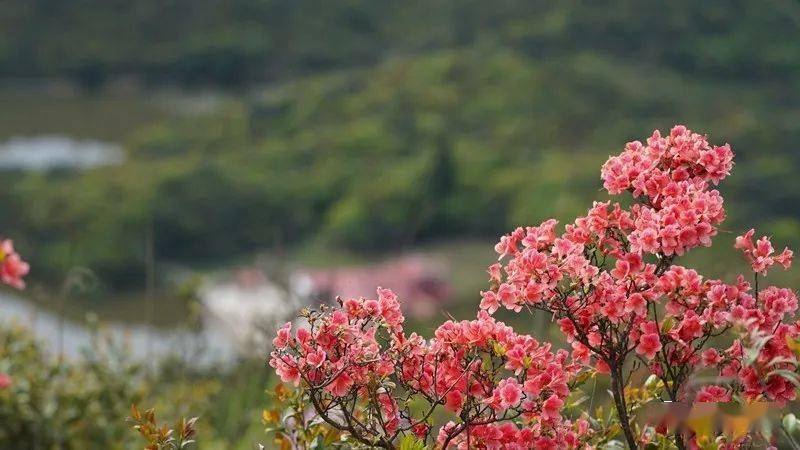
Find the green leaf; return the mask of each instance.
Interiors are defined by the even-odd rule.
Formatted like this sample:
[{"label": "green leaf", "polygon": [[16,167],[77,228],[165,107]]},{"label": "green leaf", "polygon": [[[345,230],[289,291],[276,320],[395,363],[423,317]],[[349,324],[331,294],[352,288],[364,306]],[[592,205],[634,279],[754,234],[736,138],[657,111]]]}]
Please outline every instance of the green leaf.
[{"label": "green leaf", "polygon": [[571,398],[572,396],[568,399],[568,406],[569,408],[573,408],[581,404],[590,399],[590,397],[585,395],[583,395],[578,394],[578,395],[574,396],[578,398]]},{"label": "green leaf", "polygon": [[719,444],[715,441],[713,441],[701,446],[701,450],[718,450],[719,448]]},{"label": "green leaf", "polygon": [[412,435],[405,435],[400,441],[399,450],[425,450],[425,444],[423,441]]},{"label": "green leaf", "polygon": [[669,317],[665,318],[663,322],[662,323],[662,332],[665,333],[669,332],[671,330],[675,323],[675,319],[673,317],[669,316]]}]

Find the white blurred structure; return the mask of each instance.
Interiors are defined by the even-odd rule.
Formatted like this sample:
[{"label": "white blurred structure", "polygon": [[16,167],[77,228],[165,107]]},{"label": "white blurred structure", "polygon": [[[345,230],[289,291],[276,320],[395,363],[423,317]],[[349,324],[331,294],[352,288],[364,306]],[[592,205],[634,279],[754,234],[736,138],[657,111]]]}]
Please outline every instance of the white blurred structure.
[{"label": "white blurred structure", "polygon": [[238,269],[232,280],[222,281],[211,279],[199,290],[199,298],[205,309],[206,318],[217,328],[221,329],[231,337],[241,353],[263,357],[269,350],[274,333],[278,326],[293,319],[304,304],[301,300],[302,296],[269,281],[259,269]]},{"label": "white blurred structure", "polygon": [[76,140],[65,136],[55,135],[45,135],[32,137],[14,137],[0,145],[0,169],[11,170],[45,171],[55,169],[87,169],[96,167],[122,164],[125,160],[125,153],[119,145],[93,140]]}]

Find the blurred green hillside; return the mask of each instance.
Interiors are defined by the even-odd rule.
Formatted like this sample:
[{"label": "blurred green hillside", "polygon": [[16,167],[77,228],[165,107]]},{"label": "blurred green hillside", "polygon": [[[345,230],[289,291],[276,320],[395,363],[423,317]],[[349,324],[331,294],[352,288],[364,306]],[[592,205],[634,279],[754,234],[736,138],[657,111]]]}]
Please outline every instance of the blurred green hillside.
[{"label": "blurred green hillside", "polygon": [[91,87],[117,75],[135,75],[152,82],[212,83],[239,85],[256,80],[274,80],[333,69],[369,66],[392,55],[425,53],[438,50],[484,44],[491,47],[510,47],[534,58],[560,56],[580,51],[596,51],[643,63],[669,67],[695,75],[794,80],[800,61],[800,7],[790,0],[693,2],[688,0],[661,2],[631,0],[584,2],[450,0],[393,2],[362,0],[325,1],[321,0],[80,0],[69,2],[54,0],[6,0],[0,14],[0,75],[21,77],[40,76],[71,76]]},{"label": "blurred green hillside", "polygon": [[92,267],[117,287],[141,281],[144,235],[152,223],[159,259],[189,263],[224,260],[258,249],[316,245],[377,253],[435,240],[468,237],[491,238],[521,224],[537,223],[553,215],[566,221],[602,196],[599,165],[629,140],[647,137],[654,128],[666,130],[678,122],[709,135],[713,143],[730,142],[737,155],[737,168],[722,187],[731,217],[725,228],[736,233],[747,225],[764,225],[779,243],[800,244],[800,178],[795,175],[800,157],[800,6],[791,2],[673,2],[657,7],[647,2],[484,2],[238,1],[101,2],[85,0],[54,15],[65,4],[51,1],[8,1],[0,14],[0,73],[8,77],[75,77],[86,86],[127,74],[149,82],[210,83],[244,88],[220,109],[204,116],[171,118],[141,127],[124,142],[130,158],[124,165],[85,172],[5,173],[0,229],[17,238],[41,276],[55,276],[76,263]]}]

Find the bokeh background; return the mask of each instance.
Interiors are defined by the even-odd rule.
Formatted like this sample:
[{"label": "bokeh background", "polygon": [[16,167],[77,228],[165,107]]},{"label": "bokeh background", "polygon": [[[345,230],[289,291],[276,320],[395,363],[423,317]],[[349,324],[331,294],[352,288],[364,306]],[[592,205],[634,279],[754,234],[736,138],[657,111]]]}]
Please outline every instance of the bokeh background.
[{"label": "bokeh background", "polygon": [[[714,276],[731,277],[744,267],[731,248],[734,236],[754,225],[780,245],[800,245],[800,149],[800,4],[789,0],[748,1],[590,2],[436,0],[408,2],[280,0],[5,0],[0,9],[0,229],[33,265],[26,292],[0,292],[0,322],[25,326],[41,343],[35,358],[44,368],[54,356],[63,364],[82,358],[98,361],[97,335],[105,335],[130,370],[138,370],[146,384],[119,388],[119,404],[133,391],[169,414],[200,414],[205,448],[252,448],[253,442],[267,441],[260,415],[271,400],[262,392],[274,383],[264,362],[270,328],[303,306],[331,300],[336,295],[370,295],[376,285],[395,288],[405,297],[413,327],[427,333],[446,316],[473,316],[497,237],[519,225],[536,224],[552,216],[567,222],[602,198],[599,166],[627,142],[680,123],[708,135],[712,144],[730,143],[737,155],[734,173],[721,187],[730,216],[712,249],[699,250],[687,260]],[[547,318],[508,317],[548,338]],[[797,286],[797,274],[773,274],[770,281]],[[66,430],[52,441],[66,447]]]}]

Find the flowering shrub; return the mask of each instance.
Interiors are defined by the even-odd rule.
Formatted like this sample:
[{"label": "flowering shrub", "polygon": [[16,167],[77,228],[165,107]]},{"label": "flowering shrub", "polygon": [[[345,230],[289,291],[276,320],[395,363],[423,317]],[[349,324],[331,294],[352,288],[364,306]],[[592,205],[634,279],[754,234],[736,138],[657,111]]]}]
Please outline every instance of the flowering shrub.
[{"label": "flowering shrub", "polygon": [[93,346],[90,360],[58,362],[24,327],[0,323],[0,448],[41,450],[58,448],[68,450],[96,448],[113,449],[134,448],[123,419],[132,402],[139,401],[145,393],[141,368],[126,361],[121,355],[103,353],[103,349]]},{"label": "flowering shrub", "polygon": [[[436,330],[434,339],[427,341],[415,333],[405,335],[399,301],[390,290],[378,289],[378,299],[349,299],[341,301],[341,309],[306,313],[311,329],[299,328],[294,336],[289,323],[279,331],[270,363],[285,382],[304,385],[314,407],[326,422],[338,429],[347,430],[352,438],[362,444],[391,448],[397,438],[407,434],[423,442],[433,438],[443,447],[459,444],[470,446],[495,446],[513,443],[548,445],[560,439],[575,446],[588,430],[588,424],[582,420],[572,423],[559,414],[570,391],[569,382],[580,369],[565,351],[552,352],[549,344],[543,344],[529,336],[516,334],[511,328],[481,312],[474,321],[447,321]],[[433,434],[429,422],[436,408],[440,405],[457,417]],[[536,427],[517,427],[512,419],[537,419]],[[358,406],[365,398],[369,406],[361,410]]]},{"label": "flowering shrub", "polygon": [[[25,285],[22,279],[29,271],[29,267],[14,250],[13,241],[0,239],[0,283],[9,285],[21,290]],[[8,389],[12,386],[13,378],[9,375],[2,372],[3,367],[0,367],[0,391]]]},{"label": "flowering shrub", "polygon": [[[29,449],[75,449],[98,448],[116,449],[133,448],[133,443],[121,418],[132,403],[141,399],[145,392],[142,367],[127,361],[122,348],[106,348],[100,345],[99,334],[84,359],[77,361],[56,361],[25,327],[0,322],[0,448]],[[29,267],[14,249],[12,240],[0,240],[0,283],[19,289],[26,287],[23,278],[29,271]],[[137,428],[144,437],[156,436],[157,430],[148,427],[146,420],[153,416],[147,412]],[[152,449],[170,448],[162,445]],[[169,435],[163,439],[169,441]]]},{"label": "flowering shrub", "polygon": [[[658,396],[673,401],[724,402],[732,400],[786,402],[795,399],[800,325],[796,320],[797,298],[792,290],[774,287],[759,289],[759,280],[776,264],[789,269],[793,253],[788,249],[776,254],[768,237],[753,241],[754,229],[737,238],[734,246],[742,251],[753,272],[753,284],[742,274],[733,283],[705,278],[695,270],[676,264],[677,258],[699,246],[710,246],[725,215],[722,197],[715,187],[731,173],[734,155],[729,146],[712,146],[705,137],[678,125],[665,137],[657,131],[643,143],[635,140],[603,165],[601,175],[605,189],[612,195],[627,193],[634,199],[630,207],[612,201],[594,203],[587,213],[557,233],[555,220],[516,230],[500,239],[495,248],[501,261],[489,267],[489,289],[483,292],[476,320],[443,323],[429,340],[404,330],[399,303],[391,291],[379,288],[377,299],[340,299],[338,307],[303,312],[309,326],[293,331],[290,323],[279,330],[269,362],[283,380],[300,387],[321,419],[355,443],[391,449],[412,439],[421,446],[434,443],[437,448],[583,448],[601,444],[618,430],[630,448],[659,443],[681,449],[689,447],[737,448],[750,440],[750,436],[721,436],[712,443],[687,428],[668,429],[633,423],[632,416],[639,405]],[[569,411],[570,392],[581,381],[595,374],[608,374],[616,417],[612,425]],[[499,308],[544,312],[556,321],[572,350],[568,353],[516,331],[491,317]],[[633,373],[642,370],[654,375],[658,387],[649,398],[628,385]],[[717,383],[696,389],[687,381],[701,370],[715,374]],[[431,427],[439,409],[452,412],[452,419],[435,430]],[[730,345],[715,347],[724,334]]]}]

